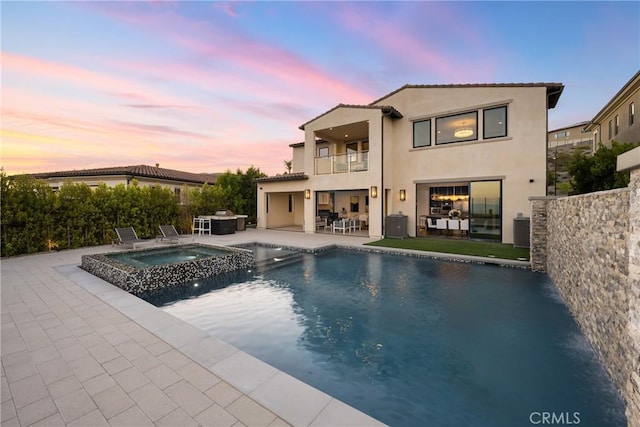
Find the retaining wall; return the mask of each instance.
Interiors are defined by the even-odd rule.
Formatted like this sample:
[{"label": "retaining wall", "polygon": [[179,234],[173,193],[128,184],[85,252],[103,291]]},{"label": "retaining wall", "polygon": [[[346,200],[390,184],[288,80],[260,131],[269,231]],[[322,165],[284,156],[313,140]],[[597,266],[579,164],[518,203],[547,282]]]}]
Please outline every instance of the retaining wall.
[{"label": "retaining wall", "polygon": [[531,253],[531,265],[533,270],[547,272],[607,370],[626,403],[626,413],[629,426],[640,427],[640,164],[631,171],[631,182],[628,188],[561,198],[532,198]]}]

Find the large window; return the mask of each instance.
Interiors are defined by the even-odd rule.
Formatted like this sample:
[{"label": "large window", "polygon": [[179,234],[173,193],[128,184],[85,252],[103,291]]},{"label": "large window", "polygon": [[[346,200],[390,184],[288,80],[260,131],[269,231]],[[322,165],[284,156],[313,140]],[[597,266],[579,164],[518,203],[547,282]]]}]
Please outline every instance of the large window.
[{"label": "large window", "polygon": [[[483,138],[487,139],[507,136],[507,107],[505,106],[504,106],[483,110]],[[567,132],[564,136],[568,136]]]},{"label": "large window", "polygon": [[319,147],[318,150],[318,157],[328,157],[329,155],[329,147]]},{"label": "large window", "polygon": [[465,113],[450,116],[442,117],[436,119],[436,145],[475,140],[477,140],[477,111]]},{"label": "large window", "polygon": [[431,120],[421,120],[413,123],[413,148],[428,146],[432,145],[431,144]]}]

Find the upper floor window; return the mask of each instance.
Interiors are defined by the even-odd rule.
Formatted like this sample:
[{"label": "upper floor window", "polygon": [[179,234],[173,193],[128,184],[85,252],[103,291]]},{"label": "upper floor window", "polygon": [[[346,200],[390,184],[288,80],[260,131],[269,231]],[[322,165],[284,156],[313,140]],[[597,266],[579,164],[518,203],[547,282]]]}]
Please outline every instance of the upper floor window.
[{"label": "upper floor window", "polygon": [[629,126],[633,125],[635,120],[635,105],[632,101],[629,106]]},{"label": "upper floor window", "polygon": [[499,106],[501,107],[492,108],[483,110],[483,138],[487,139],[492,138],[503,137],[507,135],[507,106]]},{"label": "upper floor window", "polygon": [[608,137],[609,141],[611,139],[613,135],[612,134],[612,123],[611,119],[608,123]]},{"label": "upper floor window", "polygon": [[615,116],[614,129],[614,135],[617,135],[619,131],[619,116],[617,115]]},{"label": "upper floor window", "polygon": [[319,147],[318,150],[318,157],[328,157],[329,155],[329,147]]},{"label": "upper floor window", "polygon": [[443,144],[466,141],[477,140],[477,111],[463,113],[450,116],[436,118],[436,145]]},{"label": "upper floor window", "polygon": [[431,144],[431,120],[423,120],[419,121],[413,122],[413,148],[428,146],[432,145]]}]

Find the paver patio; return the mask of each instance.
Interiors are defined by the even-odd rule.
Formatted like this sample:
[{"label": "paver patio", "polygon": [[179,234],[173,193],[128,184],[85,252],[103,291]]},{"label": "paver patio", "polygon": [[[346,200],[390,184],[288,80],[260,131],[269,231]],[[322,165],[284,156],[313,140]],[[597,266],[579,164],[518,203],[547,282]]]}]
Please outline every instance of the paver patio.
[{"label": "paver patio", "polygon": [[[376,425],[377,421],[354,409],[141,300],[79,269],[81,255],[119,250],[116,246],[96,247],[4,259],[1,263],[1,422],[2,426],[109,426],[186,426],[209,425],[221,426],[348,425]],[[195,237],[197,242],[219,244],[266,242],[302,247],[320,247],[328,244],[361,245],[371,239],[350,236],[314,235],[278,231],[248,230],[231,235]]]}]

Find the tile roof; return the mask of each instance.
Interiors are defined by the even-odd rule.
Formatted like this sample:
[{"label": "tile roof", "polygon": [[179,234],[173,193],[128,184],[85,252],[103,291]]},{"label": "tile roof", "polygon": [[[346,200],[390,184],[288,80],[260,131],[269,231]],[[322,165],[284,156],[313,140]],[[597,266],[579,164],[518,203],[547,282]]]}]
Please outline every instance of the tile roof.
[{"label": "tile roof", "polygon": [[489,83],[479,84],[475,83],[467,84],[446,84],[424,85],[419,85],[407,84],[387,94],[368,105],[374,105],[387,98],[405,89],[440,88],[479,88],[502,87],[546,87],[549,98],[549,108],[553,108],[555,107],[564,88],[563,83],[538,83]]},{"label": "tile roof", "polygon": [[287,181],[306,180],[310,178],[302,172],[297,172],[295,173],[284,174],[266,177],[256,179],[255,182],[270,182]]},{"label": "tile roof", "polygon": [[403,118],[402,114],[392,106],[386,105],[375,105],[383,100],[405,89],[438,88],[468,88],[491,87],[546,87],[549,99],[548,108],[553,108],[555,107],[564,88],[563,83],[492,83],[488,84],[446,84],[424,85],[417,85],[407,84],[389,93],[367,105],[358,105],[340,104],[310,120],[298,127],[303,131],[305,126],[323,116],[339,108],[380,108],[383,114],[388,115],[394,118]]},{"label": "tile roof", "polygon": [[153,178],[176,181],[201,184],[210,183],[215,183],[216,179],[219,174],[198,174],[146,165],[134,165],[132,166],[125,166],[90,169],[86,169],[28,174],[35,178],[40,179],[56,178],[75,177],[88,177],[107,176],[126,175],[134,178],[138,177]]},{"label": "tile roof", "polygon": [[299,125],[299,129],[304,130],[305,126],[323,116],[331,112],[340,108],[348,108],[371,109],[380,109],[383,114],[388,115],[394,118],[403,118],[402,114],[392,106],[379,106],[368,104],[370,105],[363,105],[343,104],[341,103],[329,110],[308,121],[300,126]]},{"label": "tile roof", "polygon": [[582,127],[583,129],[591,122],[587,121],[582,121],[584,122],[581,122],[558,128],[551,130],[550,129],[548,133],[553,133],[562,130],[569,129],[577,127]]}]

